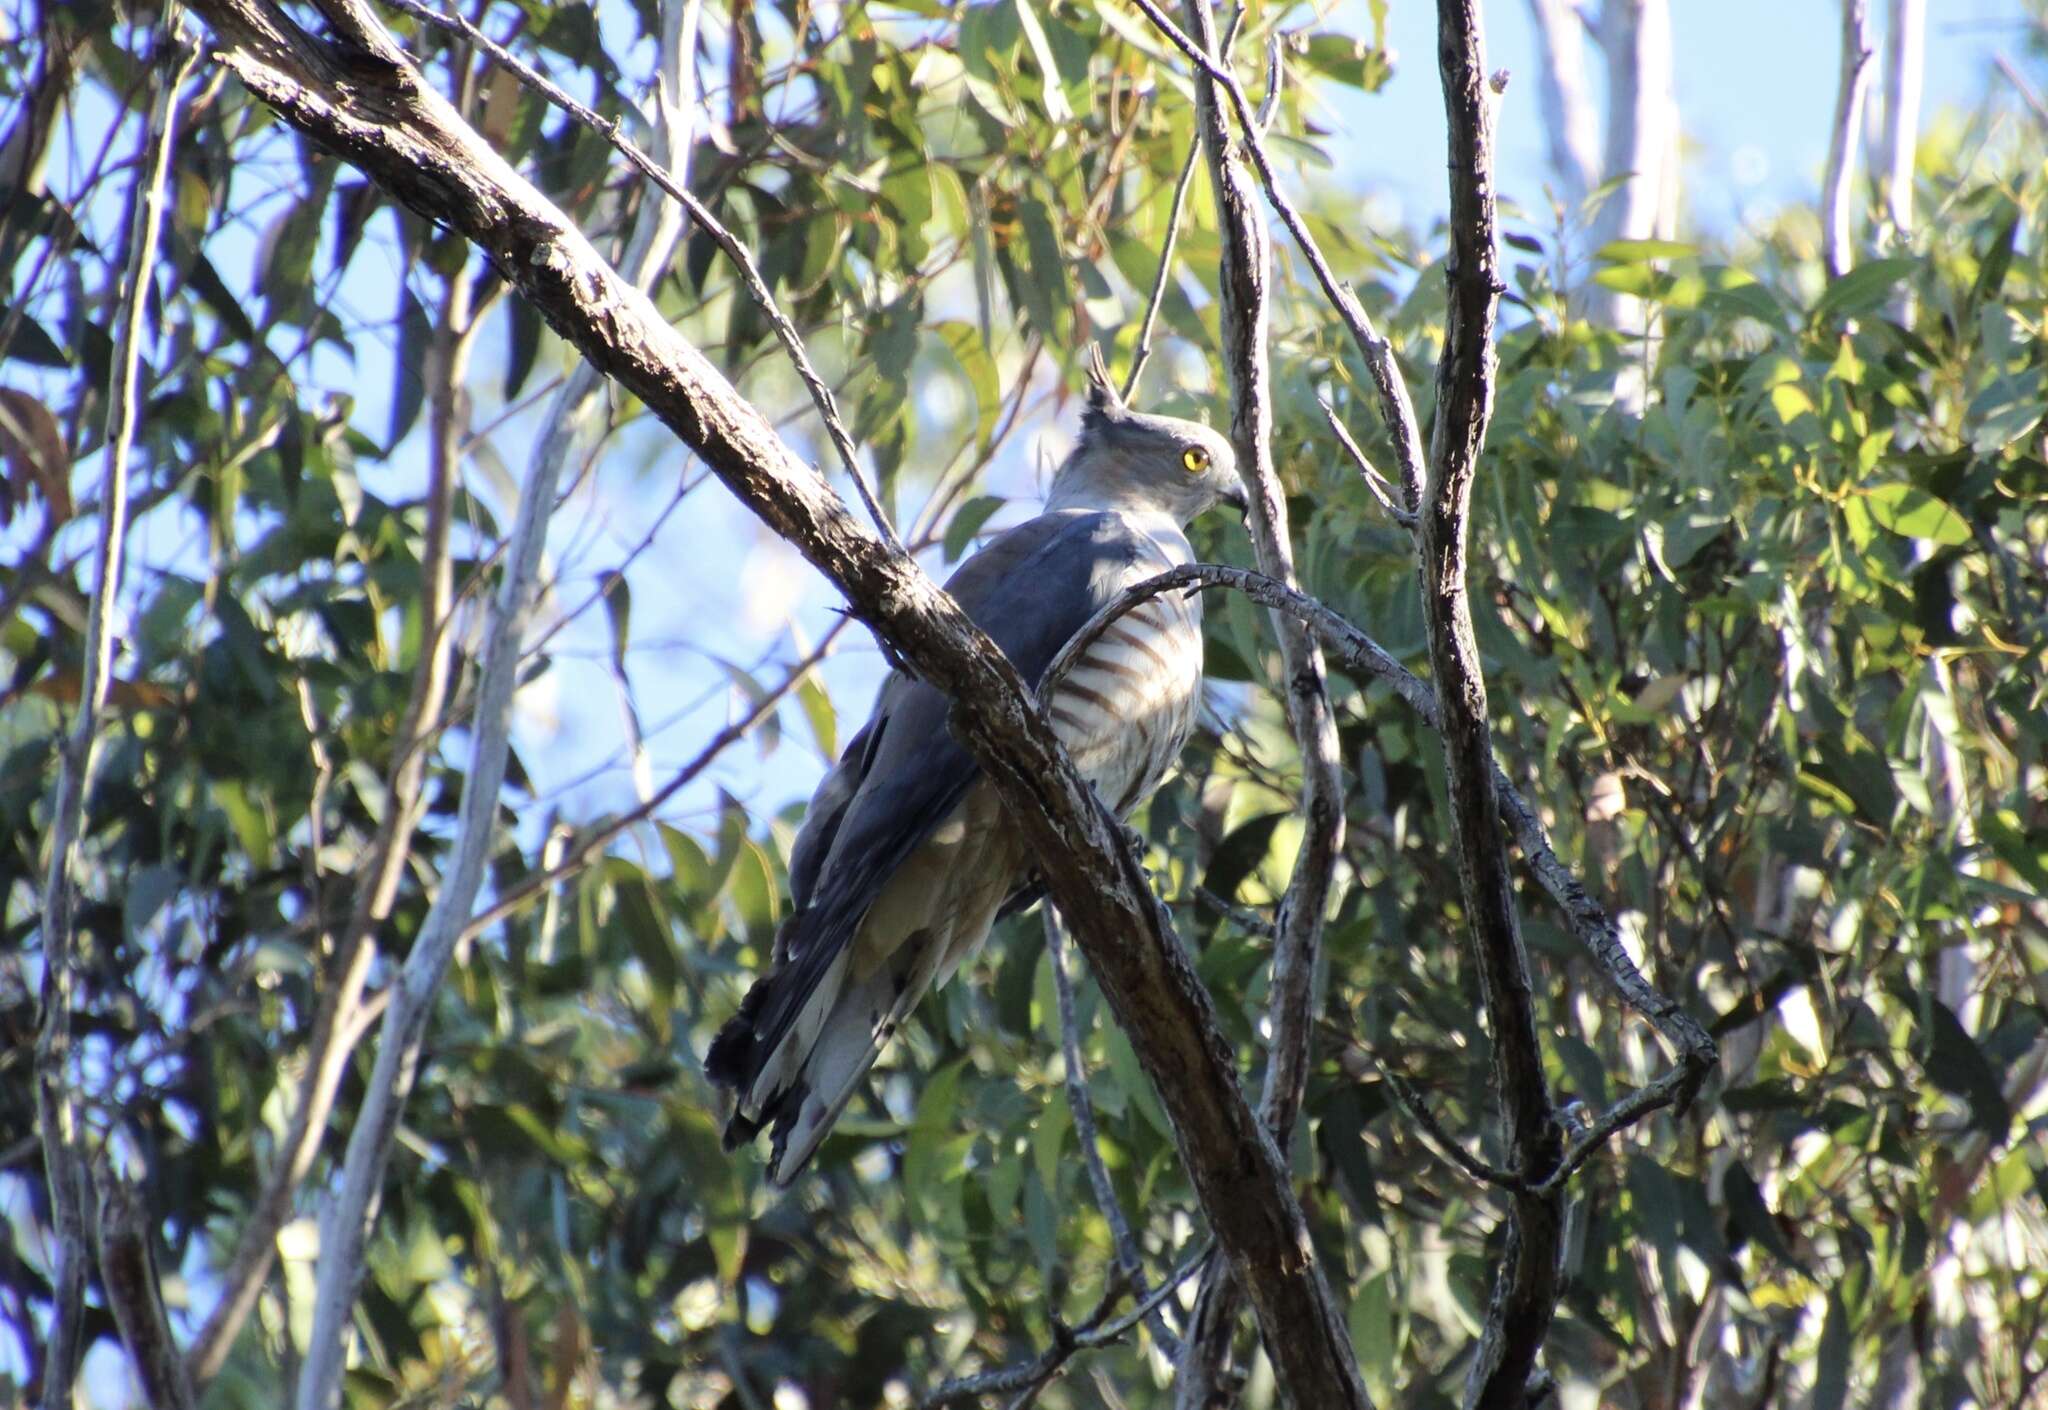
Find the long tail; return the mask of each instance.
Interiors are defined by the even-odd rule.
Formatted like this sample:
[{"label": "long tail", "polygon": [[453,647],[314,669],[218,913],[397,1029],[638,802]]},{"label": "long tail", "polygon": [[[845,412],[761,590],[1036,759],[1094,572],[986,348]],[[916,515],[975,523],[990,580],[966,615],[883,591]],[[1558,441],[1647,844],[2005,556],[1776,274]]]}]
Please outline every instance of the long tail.
[{"label": "long tail", "polygon": [[[756,982],[736,1015],[722,1028],[706,1056],[706,1071],[713,1081],[735,1090],[735,1109],[724,1132],[728,1150],[753,1138],[763,1127],[771,1127],[771,1180],[787,1186],[810,1160],[891,1037],[931,983],[938,958],[930,944],[908,943],[896,947],[889,961],[863,980],[849,978],[848,947],[814,978],[803,965],[787,965]],[[774,1039],[760,1030],[769,1015],[794,1008],[795,1015]],[[796,988],[806,983],[811,989],[800,997]]]}]

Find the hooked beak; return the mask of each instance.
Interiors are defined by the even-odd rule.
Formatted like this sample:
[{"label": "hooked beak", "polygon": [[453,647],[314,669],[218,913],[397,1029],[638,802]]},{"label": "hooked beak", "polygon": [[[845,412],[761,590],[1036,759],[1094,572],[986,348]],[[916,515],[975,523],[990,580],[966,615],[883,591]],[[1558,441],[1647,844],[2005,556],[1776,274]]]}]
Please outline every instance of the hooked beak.
[{"label": "hooked beak", "polygon": [[1219,497],[1221,501],[1235,509],[1243,519],[1249,515],[1249,500],[1241,481],[1234,481],[1231,485],[1220,493]]}]

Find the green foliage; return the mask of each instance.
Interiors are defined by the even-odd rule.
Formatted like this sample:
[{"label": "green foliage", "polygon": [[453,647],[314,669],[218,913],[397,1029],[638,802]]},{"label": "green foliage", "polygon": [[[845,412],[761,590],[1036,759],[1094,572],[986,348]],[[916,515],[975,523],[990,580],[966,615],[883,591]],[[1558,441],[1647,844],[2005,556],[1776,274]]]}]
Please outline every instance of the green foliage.
[{"label": "green foliage", "polygon": [[[1580,1176],[1571,1285],[1546,1364],[1615,1405],[1661,1405],[1670,1387],[1863,1404],[1901,1346],[1918,1351],[1929,1403],[2019,1404],[2042,1372],[2048,704],[2048,370],[2039,150],[1925,153],[1923,205],[1942,212],[1910,249],[1822,285],[1797,212],[1753,241],[1608,245],[1589,276],[1659,310],[1657,344],[1595,328],[1552,282],[1553,234],[1518,231],[1496,412],[1475,506],[1473,586],[1502,759],[1591,889],[1620,916],[1651,980],[1715,1029],[1724,1067],[1692,1112],[1648,1120]],[[1035,917],[1018,918],[908,1027],[796,1191],[772,1195],[753,1152],[724,1153],[698,1056],[774,943],[795,812],[768,816],[733,795],[641,825],[550,885],[541,878],[612,819],[538,797],[514,757],[488,887],[524,901],[465,948],[441,995],[373,1247],[351,1403],[757,1405],[788,1384],[818,1406],[896,1403],[951,1373],[1028,1356],[1100,1300],[1114,1263],[1066,1102],[1052,973]],[[231,82],[186,115],[135,490],[145,513],[86,832],[80,1020],[91,1139],[140,1169],[196,1322],[277,1153],[323,991],[374,851],[428,626],[419,617],[429,515],[419,485],[450,287],[500,292],[488,266],[277,126]],[[762,58],[710,96],[720,127],[695,153],[691,186],[743,238],[827,369],[889,494],[929,493],[931,563],[958,558],[1005,500],[981,485],[1045,360],[1074,388],[1088,339],[1129,358],[1192,126],[1186,79],[1123,7],[1004,0],[980,6],[736,6],[720,15]],[[1498,1201],[1431,1153],[1351,1039],[1396,1062],[1450,1130],[1488,1151],[1495,1117],[1433,738],[1391,694],[1336,682],[1350,833],[1328,942],[1317,1062],[1293,1154],[1315,1239],[1377,1397],[1420,1407],[1454,1403],[1501,1243]],[[84,24],[68,185],[0,193],[6,383],[46,409],[77,464],[9,451],[0,702],[0,1132],[30,1132],[41,859],[58,731],[74,703],[121,247],[122,154],[134,142],[138,39]],[[1218,598],[1208,617],[1220,719],[1140,820],[1154,871],[1253,1085],[1261,1063],[1268,942],[1193,900],[1199,884],[1255,909],[1276,900],[1298,840],[1296,761],[1270,692],[1274,655],[1264,614]],[[1314,404],[1327,395],[1378,464],[1391,463],[1351,341],[1301,282],[1282,281],[1274,344],[1278,440],[1307,586],[1411,665],[1423,661],[1411,546],[1367,496]],[[596,138],[427,29],[405,39],[508,159],[595,234],[653,195]],[[1091,988],[1079,1006],[1104,1161],[1155,1278],[1200,1244],[1200,1219],[1157,1100]],[[1556,1090],[1597,1110],[1664,1064],[1531,886],[1522,899]],[[1311,224],[1402,352],[1425,419],[1443,303],[1433,240],[1358,234],[1342,193],[1312,184]],[[656,296],[763,403],[790,403],[767,326],[701,232]],[[524,3],[514,45],[622,113],[654,16]],[[309,1315],[314,1197],[306,1192],[266,1297],[208,1403],[275,1405]],[[1289,38],[1276,143],[1311,169],[1317,95],[1386,81],[1382,4],[1364,34]],[[425,753],[424,820],[377,940],[373,985],[389,983],[435,893],[463,754],[437,733]],[[19,1256],[0,1261],[0,1315],[24,1328],[45,1308],[41,1168],[18,1142],[0,1179]],[[1215,218],[1197,178],[1161,336],[1215,365]],[[843,747],[864,708],[806,672],[761,734],[772,750]],[[562,357],[515,302],[476,395],[533,396]],[[464,605],[496,583],[499,496],[460,492],[452,550]],[[619,681],[653,605],[612,567],[585,604]],[[1087,1358],[1127,1404],[1161,1404],[1166,1368],[1145,1334]],[[1221,394],[1153,366],[1147,397],[1221,417]],[[774,675],[708,663],[714,685],[770,700]],[[366,1043],[342,1086],[333,1132],[348,1131],[370,1067]],[[1248,561],[1240,530],[1203,525],[1203,557]],[[456,614],[458,726],[474,647],[468,606]],[[1286,15],[1257,7],[1240,52],[1249,62]],[[1641,414],[1615,405],[1616,382],[1648,358]],[[1051,1406],[1107,1399],[1080,1375],[1047,1392]],[[934,379],[959,392],[950,417],[920,409]],[[491,484],[481,432],[466,483]]]}]

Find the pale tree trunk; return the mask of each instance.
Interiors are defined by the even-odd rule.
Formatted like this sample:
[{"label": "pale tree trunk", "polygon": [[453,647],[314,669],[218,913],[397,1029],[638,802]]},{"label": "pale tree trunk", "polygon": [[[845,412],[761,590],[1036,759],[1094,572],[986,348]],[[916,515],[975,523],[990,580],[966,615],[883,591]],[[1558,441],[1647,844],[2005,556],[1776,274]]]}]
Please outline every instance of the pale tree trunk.
[{"label": "pale tree trunk", "polygon": [[[1676,229],[1678,124],[1669,0],[1606,0],[1596,28],[1607,77],[1607,110],[1601,181],[1618,184],[1594,215],[1590,242],[1595,250],[1613,241],[1672,237]],[[1617,378],[1616,401],[1627,410],[1642,408],[1659,337],[1654,310],[1638,297],[1596,287],[1588,292],[1586,315],[1638,340],[1638,358]]]},{"label": "pale tree trunk", "polygon": [[[1882,169],[1884,173],[1885,203],[1880,246],[1899,253],[1910,247],[1915,226],[1914,185],[1925,54],[1926,0],[1889,0],[1883,97]],[[1914,301],[1910,287],[1902,281],[1892,296],[1889,311],[1893,321],[1908,326],[1914,317]]]},{"label": "pale tree trunk", "polygon": [[1904,244],[1914,230],[1914,176],[1924,73],[1926,0],[1889,0],[1884,81],[1884,118],[1882,157],[1886,179],[1885,216],[1889,239]]},{"label": "pale tree trunk", "polygon": [[1527,0],[1537,36],[1542,71],[1539,76],[1539,92],[1549,161],[1557,182],[1556,191],[1567,219],[1576,213],[1600,180],[1600,138],[1594,104],[1588,91],[1585,58],[1586,26],[1572,0]]},{"label": "pale tree trunk", "polygon": [[1852,191],[1863,110],[1874,53],[1871,44],[1867,0],[1842,0],[1842,37],[1840,77],[1822,193],[1823,262],[1830,278],[1841,278],[1853,264],[1851,237]]}]

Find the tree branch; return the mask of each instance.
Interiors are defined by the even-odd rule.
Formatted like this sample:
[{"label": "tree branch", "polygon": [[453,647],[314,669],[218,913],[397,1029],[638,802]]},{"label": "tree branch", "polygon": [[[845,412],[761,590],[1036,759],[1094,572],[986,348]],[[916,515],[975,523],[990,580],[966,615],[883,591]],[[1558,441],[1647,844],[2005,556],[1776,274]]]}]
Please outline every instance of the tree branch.
[{"label": "tree branch", "polygon": [[[1303,770],[1300,812],[1305,827],[1290,880],[1277,912],[1268,1006],[1269,1051],[1260,1104],[1261,1117],[1283,1152],[1290,1142],[1306,1084],[1312,1035],[1316,963],[1345,826],[1334,722],[1328,702],[1322,653],[1297,620],[1277,611],[1273,615],[1285,684],[1283,698]],[[1196,131],[1208,161],[1221,235],[1219,286],[1223,359],[1231,390],[1231,438],[1250,503],[1247,523],[1260,571],[1290,587],[1297,585],[1285,494],[1272,455],[1273,416],[1269,348],[1270,243],[1251,176],[1232,150],[1230,129],[1213,81],[1199,70],[1196,77]],[[1227,1364],[1240,1301],[1218,1263],[1205,1272],[1176,1386],[1176,1403],[1187,1407],[1207,1403],[1215,1380]],[[1195,40],[1228,72],[1229,43],[1218,51],[1209,0],[1187,0],[1186,12]],[[1243,133],[1256,139],[1266,124],[1240,114]]]},{"label": "tree branch", "polygon": [[1416,514],[1396,504],[1390,493],[1391,488],[1371,463],[1329,403],[1319,397],[1318,403],[1329,427],[1350,459],[1359,470],[1369,493],[1395,523],[1412,534],[1417,530]]},{"label": "tree branch", "polygon": [[56,793],[51,815],[41,931],[44,968],[40,997],[42,1016],[34,1053],[35,1094],[56,1253],[52,1279],[52,1314],[44,1360],[42,1403],[46,1410],[69,1410],[83,1343],[83,1305],[90,1261],[87,1173],[72,1067],[72,1015],[76,1000],[74,871],[79,858],[87,785],[95,763],[97,718],[108,698],[112,660],[111,618],[123,578],[130,459],[137,425],[141,358],[175,136],[177,96],[197,54],[181,37],[165,33],[159,42],[157,86],[142,139],[148,158],[138,166],[122,299],[122,316],[107,406],[102,497],[94,579],[81,653],[79,704],[59,757]]},{"label": "tree branch", "polygon": [[954,701],[953,727],[996,787],[1157,1090],[1205,1213],[1253,1302],[1283,1391],[1299,1405],[1345,1404],[1357,1382],[1342,1321],[1319,1269],[1281,1154],[1239,1091],[1235,1061],[1211,1002],[1120,829],[1064,754],[1014,667],[917,565],[867,534],[828,486],[793,456],[766,422],[654,308],[601,260],[582,235],[423,84],[409,65],[385,58],[379,45],[356,47],[304,34],[271,0],[195,0],[220,38],[219,54],[257,99],[410,206],[475,241],[563,337],[661,417],[754,512],[829,578],[915,671]]},{"label": "tree branch", "polygon": [[460,939],[472,940],[528,903],[532,898],[580,872],[603,847],[635,825],[652,816],[666,802],[700,775],[730,746],[772,712],[827,654],[836,636],[846,628],[848,618],[842,618],[830,626],[810,654],[788,671],[781,682],[752,700],[746,713],[720,730],[689,762],[637,806],[581,834],[572,851],[500,893],[493,902],[466,923]]},{"label": "tree branch", "polygon": [[646,153],[623,133],[619,120],[603,118],[492,39],[465,17],[435,11],[418,0],[388,0],[392,5],[432,25],[468,38],[520,81],[579,122],[605,137],[617,151],[668,195],[679,203],[733,262],[756,305],[772,327],[808,391],[845,470],[880,536],[899,552],[903,546],[858,463],[857,452],[842,420],[834,393],[812,365],[799,333],[776,301],[749,249],[686,189],[688,148],[682,151],[683,170],[679,175]]},{"label": "tree branch", "polygon": [[[1336,277],[1297,208],[1280,185],[1256,115],[1233,71],[1210,53],[1211,31],[1200,44],[1185,32],[1152,0],[1131,1],[1229,100],[1244,148],[1250,155],[1270,205],[1288,228],[1327,298],[1353,337],[1377,390],[1381,413],[1396,449],[1405,497],[1414,505],[1422,487],[1421,438],[1412,403],[1389,342],[1381,336],[1352,289]],[[1198,103],[1205,90],[1197,84]]]},{"label": "tree branch", "polygon": [[[452,858],[397,982],[384,1020],[373,1075],[349,1141],[340,1191],[322,1217],[322,1247],[312,1332],[301,1370],[297,1400],[302,1410],[322,1410],[338,1401],[350,1321],[399,1119],[416,1076],[432,1000],[473,908],[492,840],[509,744],[511,705],[558,482],[600,396],[602,376],[586,362],[575,369],[550,406],[522,483],[502,583],[490,606]],[[661,140],[673,157],[687,163],[695,125],[694,56],[701,0],[666,0],[663,11],[663,60],[657,77]],[[683,229],[680,214],[667,202],[644,202],[627,242],[622,272],[637,290],[651,288],[668,264]]]},{"label": "tree branch", "polygon": [[1046,1385],[1050,1384],[1077,1352],[1116,1342],[1148,1317],[1152,1316],[1192,1273],[1209,1260],[1213,1244],[1197,1252],[1129,1312],[1111,1320],[1107,1314],[1126,1290],[1120,1281],[1113,1280],[1097,1307],[1079,1328],[1071,1328],[1055,1319],[1053,1344],[1031,1360],[1009,1367],[941,1383],[920,1401],[921,1410],[928,1410],[1001,1392],[1021,1392],[1011,1407],[1027,1406]]},{"label": "tree branch", "polygon": [[[1445,348],[1437,368],[1437,402],[1424,502],[1418,506],[1421,590],[1431,665],[1440,705],[1452,837],[1492,1043],[1492,1071],[1511,1169],[1526,1182],[1546,1178],[1561,1156],[1562,1134],[1548,1094],[1530,980],[1501,829],[1485,683],[1466,589],[1470,503],[1494,395],[1494,321],[1502,288],[1497,271],[1491,105],[1478,0],[1438,0],[1438,57],[1448,125],[1450,207]],[[1521,1410],[1560,1292],[1557,1253],[1564,1214],[1559,1196],[1522,1193],[1513,1198],[1506,1251],[1467,1381],[1467,1410]]]},{"label": "tree branch", "polygon": [[162,1301],[152,1242],[152,1230],[141,1192],[122,1175],[109,1173],[100,1185],[102,1200],[99,1216],[99,1259],[102,1290],[126,1347],[146,1404],[153,1410],[187,1410],[194,1404],[192,1388],[171,1334]]},{"label": "tree branch", "polygon": [[1201,137],[1198,133],[1191,143],[1176,184],[1169,211],[1166,235],[1161,248],[1159,265],[1140,326],[1139,333],[1121,392],[1122,399],[1128,401],[1132,398],[1144,366],[1150,355],[1153,331],[1171,275],[1175,250],[1186,197],[1202,147]]},{"label": "tree branch", "polygon": [[1868,0],[1842,0],[1842,39],[1839,80],[1822,191],[1823,262],[1830,278],[1841,278],[1853,264],[1851,233],[1853,183],[1865,97],[1874,55],[1868,19]]},{"label": "tree branch", "polygon": [[[1141,1301],[1149,1296],[1138,1246],[1119,1203],[1100,1150],[1098,1130],[1083,1057],[1072,978],[1067,960],[1065,932],[1054,906],[1041,906],[1046,941],[1053,973],[1065,1071],[1065,1089],[1079,1145],[1098,1206],[1111,1231],[1119,1272]],[[1150,1318],[1152,1336],[1170,1362],[1179,1360],[1180,1340],[1171,1330],[1162,1311]]]}]

